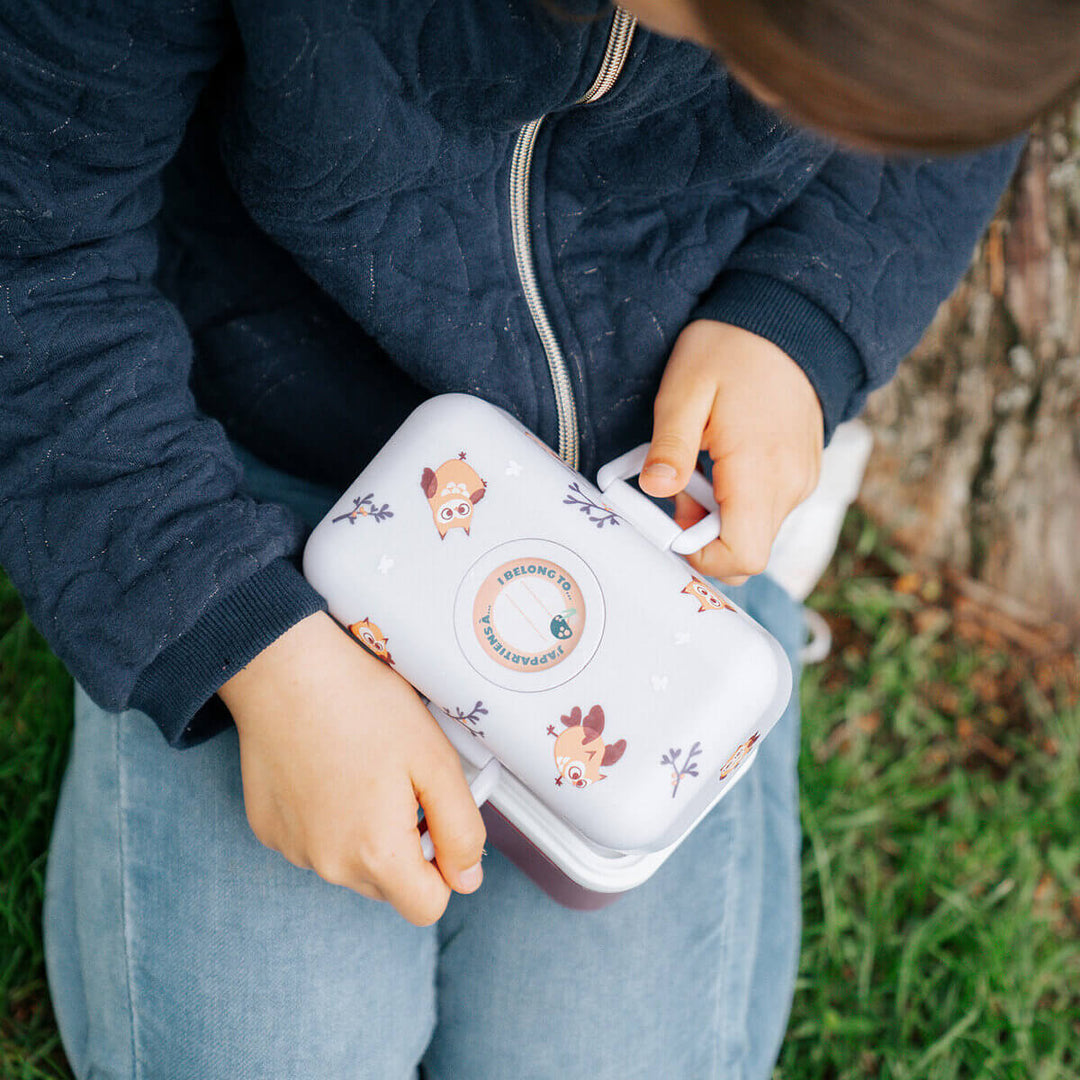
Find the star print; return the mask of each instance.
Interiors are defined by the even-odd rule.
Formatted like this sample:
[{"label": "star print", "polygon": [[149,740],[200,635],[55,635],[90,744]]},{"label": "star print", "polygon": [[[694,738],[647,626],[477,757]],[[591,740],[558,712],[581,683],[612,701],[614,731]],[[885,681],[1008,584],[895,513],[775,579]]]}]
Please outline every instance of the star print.
[{"label": "star print", "polygon": [[559,776],[555,781],[555,785],[558,787],[562,787],[562,776]]},{"label": "star print", "polygon": [[380,559],[377,568],[379,573],[386,575],[391,570],[394,565],[394,559],[386,555],[382,555]]},{"label": "star print", "polygon": [[555,735],[555,730],[553,725],[549,725],[547,728],[547,735]]},{"label": "star print", "polygon": [[513,460],[507,462],[505,473],[508,476],[516,477],[520,475],[522,471],[520,464]]}]

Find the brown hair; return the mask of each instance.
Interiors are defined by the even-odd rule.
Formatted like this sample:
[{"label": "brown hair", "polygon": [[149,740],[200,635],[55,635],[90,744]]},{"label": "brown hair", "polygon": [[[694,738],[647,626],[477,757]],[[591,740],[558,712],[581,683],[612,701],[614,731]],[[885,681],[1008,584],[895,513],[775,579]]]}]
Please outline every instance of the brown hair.
[{"label": "brown hair", "polygon": [[723,59],[751,85],[779,98],[779,107],[796,120],[860,146],[882,150],[961,151],[999,141],[1028,128],[1034,119],[1066,97],[1080,82],[1080,0],[689,0]]}]

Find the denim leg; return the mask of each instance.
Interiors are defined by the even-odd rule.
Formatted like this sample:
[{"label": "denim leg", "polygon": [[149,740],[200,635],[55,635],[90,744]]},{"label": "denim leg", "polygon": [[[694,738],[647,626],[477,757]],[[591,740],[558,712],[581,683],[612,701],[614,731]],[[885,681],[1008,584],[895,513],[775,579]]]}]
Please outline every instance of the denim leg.
[{"label": "denim leg", "polygon": [[77,696],[75,739],[49,866],[46,936],[52,990],[66,1046],[79,1079],[137,1077],[177,1080],[324,1080],[336,1078],[411,1079],[434,1025],[435,931],[411,927],[392,910],[295,868],[255,840],[244,815],[235,732],[184,752],[169,749],[151,721],[141,713],[107,714],[93,705],[80,690]]},{"label": "denim leg", "polygon": [[73,790],[77,785],[74,770],[68,769],[64,778],[49,844],[43,914],[46,970],[52,1004],[63,1039],[66,1055],[75,1075],[81,1079],[88,1075],[89,1020],[78,929],[74,867],[77,817],[68,804],[80,802],[80,795]]},{"label": "denim leg", "polygon": [[[497,852],[488,852],[483,887],[471,897],[455,896],[439,927],[438,1026],[423,1063],[430,1080],[494,1080],[498,1077],[632,1080],[679,1076],[680,1080],[767,1080],[786,1025],[794,986],[799,940],[799,840],[796,770],[799,713],[795,701],[763,743],[754,767],[697,828],[654,877],[600,912],[574,912],[558,906]],[[794,654],[803,636],[800,608],[767,578],[727,591]]]},{"label": "denim leg", "polygon": [[[666,1077],[765,1080],[770,1074],[791,1005],[798,946],[797,704],[763,742],[754,767],[651,880],[599,913],[561,909],[494,850],[485,859],[485,884],[473,897],[456,896],[436,929],[416,930],[391,911],[294,868],[256,842],[243,814],[235,732],[183,752],[172,751],[143,714],[106,715],[79,693],[74,747],[55,827],[47,890],[46,940],[51,988],[69,1056],[80,1080],[106,1077],[272,1079],[411,1078],[420,1057],[430,1080]],[[799,608],[767,579],[756,579],[730,594],[794,655],[803,636]],[[245,456],[248,487],[261,497],[287,500],[312,524],[328,508],[335,494],[291,481]]]}]

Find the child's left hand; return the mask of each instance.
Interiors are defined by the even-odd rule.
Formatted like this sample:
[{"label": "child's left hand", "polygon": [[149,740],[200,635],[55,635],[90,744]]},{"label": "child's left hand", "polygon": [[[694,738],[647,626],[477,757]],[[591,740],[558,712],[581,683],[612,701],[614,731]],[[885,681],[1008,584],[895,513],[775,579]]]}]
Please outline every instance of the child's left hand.
[{"label": "child's left hand", "polygon": [[713,462],[713,490],[721,515],[721,537],[687,559],[697,571],[737,585],[766,568],[773,540],[786,515],[813,491],[818,481],[823,443],[823,415],[816,392],[802,369],[775,344],[746,330],[712,320],[696,320],[680,333],[666,367],[655,404],[653,440],[639,482],[645,493],[659,497],[676,496],[676,521],[685,528],[706,512],[683,492],[700,450],[707,450]]}]

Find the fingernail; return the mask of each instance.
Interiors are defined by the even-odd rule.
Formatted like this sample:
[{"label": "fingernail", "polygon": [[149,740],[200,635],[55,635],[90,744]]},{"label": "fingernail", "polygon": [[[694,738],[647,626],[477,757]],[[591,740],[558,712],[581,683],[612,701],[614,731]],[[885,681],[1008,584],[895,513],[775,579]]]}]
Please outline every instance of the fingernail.
[{"label": "fingernail", "polygon": [[461,872],[459,876],[460,891],[470,893],[476,890],[482,882],[483,874],[481,864],[479,861],[472,866]]},{"label": "fingernail", "polygon": [[656,480],[661,482],[674,480],[677,475],[677,471],[672,465],[662,462],[654,462],[646,467],[641,474],[644,478]]}]

